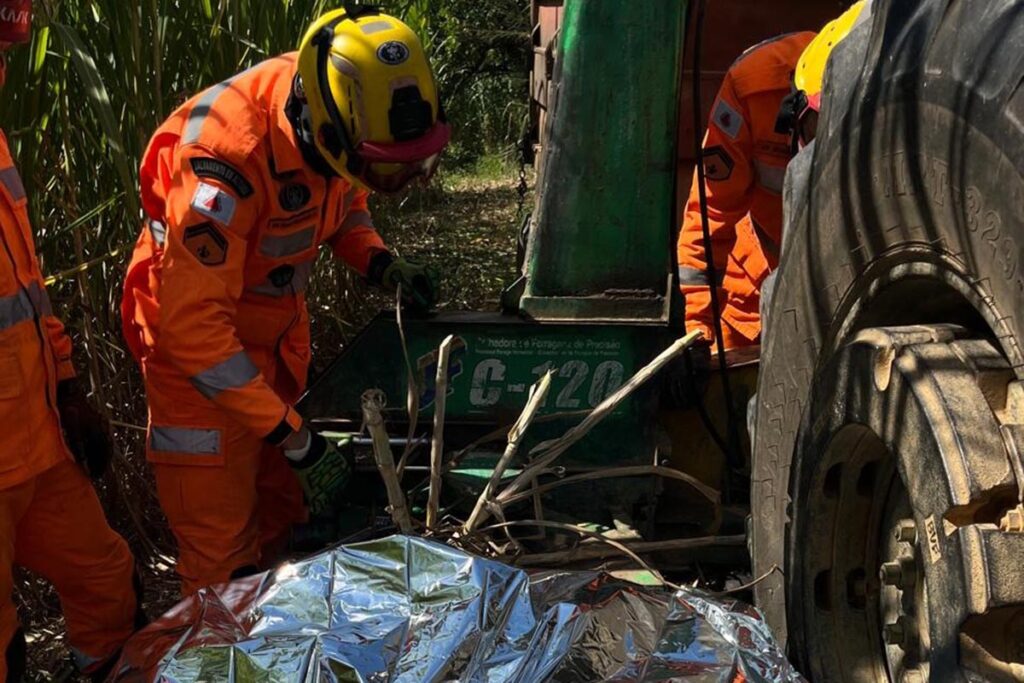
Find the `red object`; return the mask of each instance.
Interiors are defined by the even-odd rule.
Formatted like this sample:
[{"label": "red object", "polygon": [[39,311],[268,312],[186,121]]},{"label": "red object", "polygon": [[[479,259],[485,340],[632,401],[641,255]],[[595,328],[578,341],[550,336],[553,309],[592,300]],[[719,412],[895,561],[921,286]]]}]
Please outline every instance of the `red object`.
[{"label": "red object", "polygon": [[816,112],[820,112],[821,102],[821,93],[819,92],[812,95],[808,95],[807,108]]},{"label": "red object", "polygon": [[413,163],[422,161],[441,153],[450,141],[451,133],[449,124],[438,121],[426,135],[413,141],[393,143],[381,143],[363,142],[357,148],[359,155],[368,162],[375,163]]},{"label": "red object", "polygon": [[32,24],[32,0],[0,0],[0,42],[15,43],[24,43],[30,41]]}]

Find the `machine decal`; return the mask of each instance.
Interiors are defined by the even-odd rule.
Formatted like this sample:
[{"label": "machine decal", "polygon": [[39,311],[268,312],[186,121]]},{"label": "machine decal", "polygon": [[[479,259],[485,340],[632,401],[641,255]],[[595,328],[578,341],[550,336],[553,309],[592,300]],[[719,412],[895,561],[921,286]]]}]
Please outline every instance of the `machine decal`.
[{"label": "machine decal", "polygon": [[[419,376],[419,384],[421,388],[420,401],[420,411],[424,410],[432,406],[436,397],[436,378],[438,366],[438,353],[436,349],[418,358],[417,365]],[[454,341],[449,359],[448,371],[449,385],[447,395],[452,395],[455,390],[455,379],[463,373],[463,360],[467,352],[467,346],[465,340],[457,336]]]},{"label": "machine decal", "polygon": [[[549,371],[553,371],[557,381],[543,407],[561,410],[577,410],[593,408],[624,384],[626,372],[625,366],[618,357],[622,350],[617,342],[591,340],[556,340],[497,338],[479,339],[481,347],[475,350],[474,358],[479,358],[472,369],[468,404],[473,408],[488,408],[500,404],[511,395],[526,395],[533,384]],[[521,358],[548,358],[531,368],[522,364]]]}]

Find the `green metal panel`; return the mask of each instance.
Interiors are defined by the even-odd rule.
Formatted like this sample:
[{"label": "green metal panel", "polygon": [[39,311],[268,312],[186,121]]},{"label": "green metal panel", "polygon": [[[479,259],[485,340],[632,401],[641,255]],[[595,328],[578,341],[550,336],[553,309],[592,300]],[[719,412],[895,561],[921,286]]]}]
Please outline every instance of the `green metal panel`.
[{"label": "green metal panel", "polygon": [[667,322],[673,245],[678,107],[686,2],[682,0],[567,0],[555,71],[553,111],[549,123],[536,217],[529,240],[526,269],[527,285],[519,309],[537,320],[619,320]]},{"label": "green metal panel", "polygon": [[[438,346],[449,333],[458,337],[449,365],[450,383],[446,411],[446,451],[455,451],[500,426],[513,424],[525,405],[530,387],[548,368],[556,372],[547,402],[521,444],[518,469],[534,444],[561,436],[583,418],[579,411],[589,410],[624,383],[671,342],[671,331],[665,326],[624,325],[541,324],[506,315],[481,313],[446,313],[407,320],[404,325],[420,391],[419,434],[431,430]],[[318,428],[357,429],[361,419],[361,394],[367,389],[380,388],[388,398],[386,416],[392,436],[405,436],[408,421],[405,404],[407,390],[406,373],[398,329],[393,314],[382,313],[360,332],[303,398],[297,409]],[[656,448],[657,381],[642,387],[557,462],[569,472],[654,463]],[[605,523],[613,509],[632,511],[649,506],[655,500],[657,483],[653,478],[638,478],[598,481],[563,489],[544,497],[547,511]],[[471,491],[483,486],[502,446],[491,444],[491,450],[480,450],[464,462],[464,468],[450,478],[456,489]]]},{"label": "green metal panel", "polygon": [[[581,419],[579,411],[591,410],[670,343],[670,331],[660,327],[538,324],[499,314],[446,313],[427,319],[413,319],[406,322],[409,351],[421,389],[419,422],[426,426],[432,420],[438,345],[449,333],[457,336],[449,367],[450,384],[446,412],[447,425],[478,426],[487,432],[501,425],[512,425],[526,404],[529,389],[548,369],[556,371],[548,399],[540,414],[571,413],[575,415],[535,424],[522,452],[538,441],[559,436]],[[402,432],[401,423],[408,423],[405,405],[407,381],[399,334],[392,314],[380,314],[353,340],[302,400],[298,409],[310,421],[361,421],[360,397],[366,389],[379,388],[388,396],[387,417],[394,433]],[[565,456],[562,464],[589,469],[603,466],[650,463],[653,451],[651,419],[657,398],[653,383],[619,406],[593,433]]]}]

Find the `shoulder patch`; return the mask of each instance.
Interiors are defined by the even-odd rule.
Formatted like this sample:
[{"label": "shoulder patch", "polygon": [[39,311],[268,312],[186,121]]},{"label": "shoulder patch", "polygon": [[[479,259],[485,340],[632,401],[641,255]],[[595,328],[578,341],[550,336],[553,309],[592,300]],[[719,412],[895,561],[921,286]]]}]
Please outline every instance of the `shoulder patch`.
[{"label": "shoulder patch", "polygon": [[717,181],[724,181],[730,178],[734,168],[735,162],[722,146],[713,146],[704,150],[703,155],[705,172],[705,176],[708,180]]},{"label": "shoulder patch", "polygon": [[715,106],[712,116],[712,122],[721,130],[732,139],[736,139],[740,131],[743,124],[743,118],[726,100],[719,98]]},{"label": "shoulder patch", "polygon": [[215,186],[205,183],[198,183],[191,205],[195,211],[224,225],[231,225],[236,209],[236,201],[234,197]]},{"label": "shoulder patch", "polygon": [[210,223],[205,223],[187,228],[184,233],[183,243],[187,250],[203,264],[207,266],[218,266],[223,264],[226,260],[229,245],[226,239],[215,226]]},{"label": "shoulder patch", "polygon": [[249,198],[254,192],[252,184],[234,167],[218,159],[210,157],[194,157],[189,160],[194,173],[197,177],[218,180],[228,185],[243,199]]}]

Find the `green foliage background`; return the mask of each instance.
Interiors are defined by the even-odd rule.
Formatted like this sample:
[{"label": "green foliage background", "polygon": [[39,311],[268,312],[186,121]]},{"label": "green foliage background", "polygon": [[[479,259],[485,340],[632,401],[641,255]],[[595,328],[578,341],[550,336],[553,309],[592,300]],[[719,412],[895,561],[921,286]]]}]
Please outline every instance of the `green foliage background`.
[{"label": "green foliage background", "polygon": [[[60,275],[49,292],[75,340],[79,363],[95,396],[113,418],[122,455],[103,488],[112,520],[131,542],[141,560],[170,553],[169,536],[160,524],[149,476],[140,451],[146,409],[138,373],[121,340],[118,310],[123,270],[141,224],[137,185],[138,163],[152,132],[184,99],[266,58],[295,48],[310,21],[341,3],[335,0],[36,0],[34,42],[11,52],[5,89],[0,94],[0,126],[6,131],[29,196],[37,246],[45,273]],[[476,288],[493,288],[496,269],[478,258],[461,270],[465,229],[445,229],[460,206],[482,201],[515,204],[511,191],[491,187],[483,194],[467,195],[465,178],[483,157],[512,156],[527,113],[527,62],[529,54],[529,0],[381,0],[380,7],[405,19],[420,33],[431,55],[455,135],[444,176],[430,188],[397,199],[375,200],[376,221],[389,243],[440,263],[452,277],[477,278]],[[383,300],[368,297],[355,277],[325,262],[310,292],[315,344],[330,354]],[[494,235],[514,253],[514,223],[504,239],[505,215],[480,208],[477,229]],[[480,299],[449,278],[448,306],[472,305]],[[481,243],[476,250],[512,262],[510,253]],[[31,583],[22,583],[22,595],[32,593]]]},{"label": "green foliage background", "polygon": [[[36,32],[32,45],[13,53],[0,106],[0,123],[7,132],[30,194],[40,250],[51,273],[125,245],[137,231],[138,204],[135,178],[139,160],[151,132],[187,97],[265,58],[293,49],[311,19],[341,3],[321,0],[37,0]],[[522,127],[526,109],[526,63],[529,50],[529,0],[383,0],[379,6],[404,18],[419,32],[432,55],[449,116],[457,131],[447,164],[468,166],[487,153],[502,150],[512,143]],[[76,231],[82,239],[81,250],[73,244]]]},{"label": "green foliage background", "polygon": [[[119,344],[117,309],[122,270],[140,224],[137,178],[138,163],[152,132],[185,98],[264,59],[294,49],[311,20],[341,4],[335,0],[37,0],[34,42],[11,53],[7,84],[0,99],[0,125],[6,130],[29,193],[38,249],[46,273],[64,273],[84,263],[91,267],[84,275],[62,278],[50,289],[87,353],[94,386],[114,384],[132,370]],[[433,61],[455,134],[446,167],[472,167],[483,155],[511,151],[526,114],[529,37],[529,0],[384,0],[378,6],[407,20],[421,35]],[[353,312],[352,277],[328,267],[313,289],[321,297],[316,310]],[[377,201],[378,222],[400,242],[403,211],[444,199],[436,188],[400,200]]]}]

